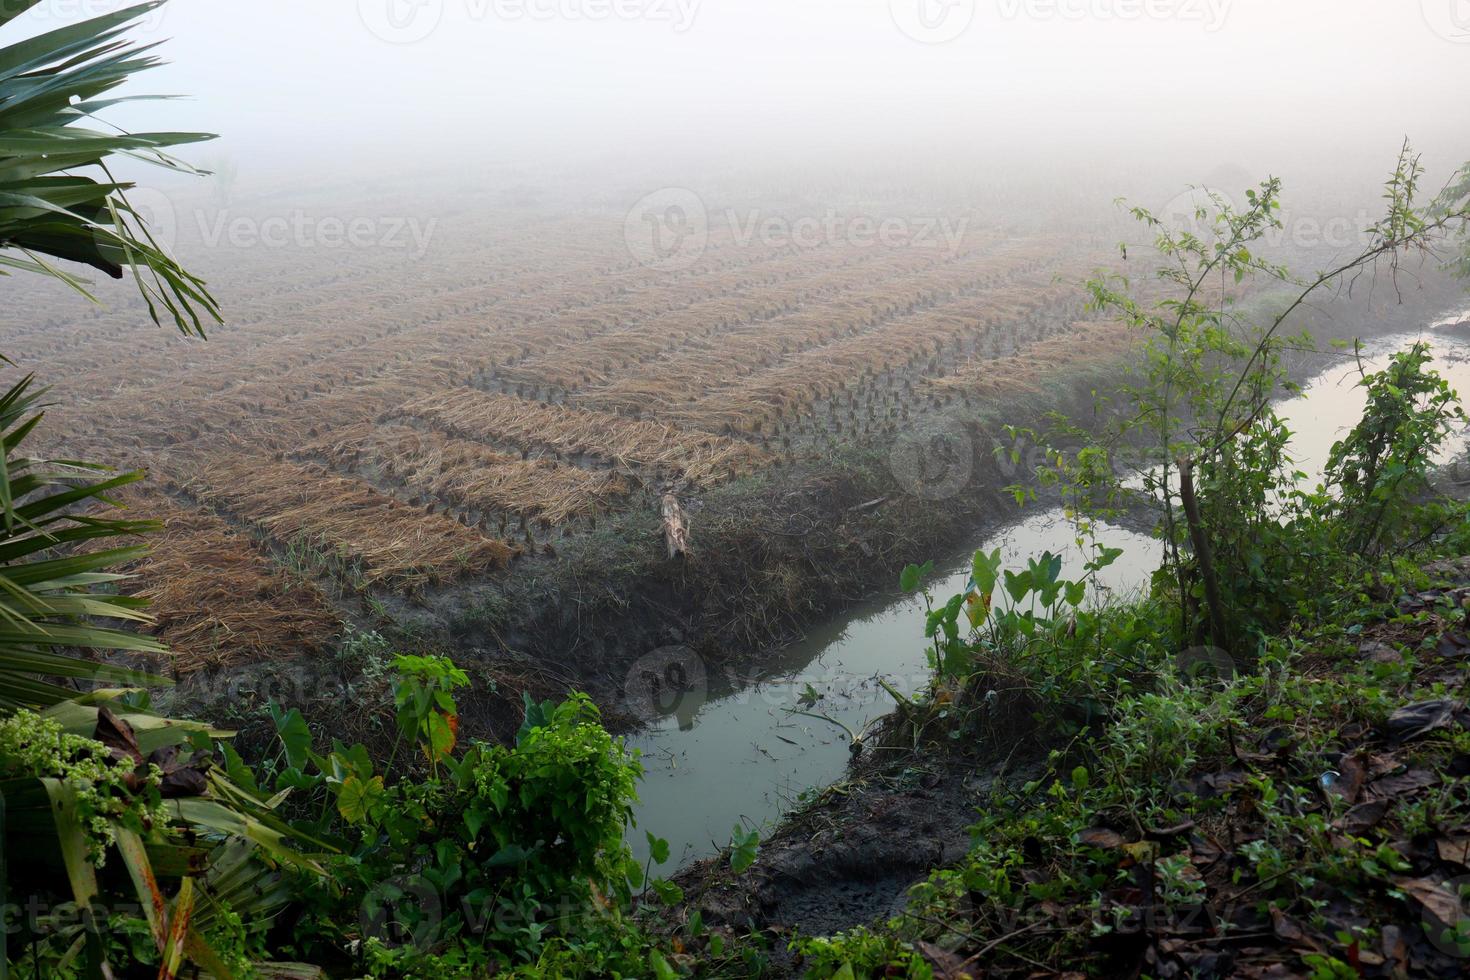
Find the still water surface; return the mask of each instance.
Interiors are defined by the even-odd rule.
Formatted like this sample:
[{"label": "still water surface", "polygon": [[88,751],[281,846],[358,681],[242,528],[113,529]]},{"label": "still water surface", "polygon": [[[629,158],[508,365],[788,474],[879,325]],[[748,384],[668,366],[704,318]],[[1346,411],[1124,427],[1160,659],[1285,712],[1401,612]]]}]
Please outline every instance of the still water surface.
[{"label": "still water surface", "polygon": [[[808,685],[821,696],[817,709],[858,731],[892,709],[892,700],[877,683],[880,677],[905,695],[923,688],[928,671],[921,599],[897,596],[897,569],[893,569],[894,594],[857,607],[811,631],[804,640],[781,651],[757,681],[706,675],[664,715],[628,743],[641,752],[647,773],[640,788],[639,827],[628,835],[640,859],[646,856],[645,829],[670,841],[674,865],[712,854],[729,841],[733,824],[755,826],[772,823],[804,792],[841,779],[848,764],[848,734],[833,724],[792,713]],[[1359,416],[1364,403],[1355,360],[1348,359],[1311,379],[1301,396],[1282,403],[1280,413],[1293,433],[1292,450],[1298,466],[1315,482],[1332,446]],[[1027,559],[1048,550],[1064,557],[1063,577],[1078,576],[1087,557],[1076,543],[1074,530],[1058,510],[1013,513],[1000,531],[981,537],[940,566],[930,585],[939,602],[966,588],[972,551],[1000,548],[1007,568],[1024,567]],[[1160,542],[1122,527],[1104,527],[1098,532],[1102,543],[1124,549],[1123,556],[1102,574],[1101,585],[1117,596],[1140,590],[1159,561]],[[1423,338],[1434,343],[1438,368],[1460,392],[1470,398],[1470,342],[1429,331],[1377,339],[1368,346],[1363,366],[1370,371],[1383,368],[1389,354]],[[1441,456],[1444,462],[1465,449],[1465,435],[1461,432]],[[1453,322],[1466,316],[1460,312],[1440,322]]]}]

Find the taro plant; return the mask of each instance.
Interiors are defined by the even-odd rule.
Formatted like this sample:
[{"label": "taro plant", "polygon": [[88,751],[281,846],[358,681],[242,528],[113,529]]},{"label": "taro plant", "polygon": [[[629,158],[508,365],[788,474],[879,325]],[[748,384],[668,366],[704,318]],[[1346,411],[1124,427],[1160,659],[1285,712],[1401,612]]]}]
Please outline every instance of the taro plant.
[{"label": "taro plant", "polygon": [[397,724],[400,736],[416,741],[422,748],[429,762],[434,767],[451,752],[455,744],[458,727],[458,713],[452,691],[470,684],[468,675],[445,657],[405,655],[397,655],[392,662],[396,677],[393,685]]},{"label": "taro plant", "polygon": [[940,683],[964,680],[974,669],[977,651],[1008,649],[1064,634],[1068,639],[1077,637],[1080,620],[1084,625],[1090,621],[1084,605],[1099,573],[1121,557],[1122,549],[1093,544],[1093,556],[1084,565],[1082,577],[1074,580],[1062,578],[1063,557],[1048,551],[1028,559],[1025,569],[1004,569],[1000,550],[977,551],[972,558],[971,575],[964,590],[939,606],[923,581],[933,573],[933,563],[906,566],[899,579],[902,591],[921,594],[927,610],[924,635],[930,643],[929,662]]}]

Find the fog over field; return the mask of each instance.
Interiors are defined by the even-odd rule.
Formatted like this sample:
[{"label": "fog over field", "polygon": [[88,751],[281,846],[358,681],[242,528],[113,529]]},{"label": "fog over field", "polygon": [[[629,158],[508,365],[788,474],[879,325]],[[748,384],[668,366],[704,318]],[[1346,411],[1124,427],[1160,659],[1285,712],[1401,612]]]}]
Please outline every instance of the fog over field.
[{"label": "fog over field", "polygon": [[1470,391],[1470,0],[0,0],[0,977],[710,978],[1403,977],[1465,975],[1470,940]]},{"label": "fog over field", "polygon": [[[685,185],[714,174],[823,175],[880,171],[902,180],[982,185],[1002,171],[1020,167],[1042,184],[1112,177],[1102,193],[1133,192],[1117,176],[1183,185],[1232,164],[1257,177],[1270,170],[1294,184],[1329,182],[1348,188],[1383,171],[1402,136],[1411,135],[1433,165],[1453,166],[1463,154],[1462,99],[1470,73],[1470,12],[1460,0],[626,0],[179,0],[151,14],[140,39],[172,41],[161,52],[173,63],[148,78],[150,90],[188,94],[188,101],[115,114],[119,125],[217,131],[223,137],[205,152],[237,165],[241,183],[328,180],[361,174],[390,181],[438,171],[472,180],[485,167],[514,166],[548,184],[575,177],[595,183],[632,174]],[[111,0],[50,0],[21,19],[38,30],[67,16],[123,6]]]}]

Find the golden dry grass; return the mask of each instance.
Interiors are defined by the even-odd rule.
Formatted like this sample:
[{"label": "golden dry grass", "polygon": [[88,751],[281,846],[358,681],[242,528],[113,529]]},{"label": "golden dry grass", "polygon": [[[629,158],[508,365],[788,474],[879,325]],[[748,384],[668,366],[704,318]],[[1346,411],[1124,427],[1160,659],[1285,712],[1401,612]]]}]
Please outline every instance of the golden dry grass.
[{"label": "golden dry grass", "polygon": [[388,582],[407,587],[447,580],[504,566],[517,551],[500,540],[489,539],[450,518],[404,504],[360,481],[333,474],[317,466],[231,455],[205,464],[183,479],[183,486],[198,499],[259,526],[278,541],[318,548],[326,557],[353,565],[361,585]]},{"label": "golden dry grass", "polygon": [[159,520],[163,531],[146,538],[151,553],[127,570],[136,577],[128,584],[150,604],[148,612],[156,618],[150,632],[171,648],[173,672],[187,675],[201,669],[325,652],[343,625],[325,595],[313,584],[279,570],[251,539],[212,513],[179,504],[160,492],[133,492],[118,501],[128,507],[128,516]]},{"label": "golden dry grass", "polygon": [[887,321],[877,329],[861,332],[783,359],[770,368],[739,379],[736,383],[720,386],[670,412],[668,417],[681,423],[718,431],[727,426],[742,431],[754,431],[783,417],[792,417],[808,409],[812,402],[867,374],[908,366],[927,358],[941,361],[947,352],[998,330],[1008,328],[1068,294],[1067,286],[1014,285],[966,296]]},{"label": "golden dry grass", "polygon": [[[742,245],[715,236],[697,264],[672,274],[630,262],[619,225],[606,240],[586,234],[585,217],[514,224],[464,214],[463,240],[405,280],[398,265],[375,254],[281,257],[259,250],[221,255],[214,274],[228,294],[232,322],[204,344],[173,343],[161,357],[155,332],[135,310],[99,312],[80,330],[56,330],[49,300],[17,303],[17,324],[7,349],[43,363],[60,386],[41,438],[65,455],[148,469],[157,484],[216,508],[244,549],[242,575],[256,575],[273,554],[294,566],[304,544],[353,585],[408,586],[501,567],[516,552],[485,529],[510,514],[558,525],[603,510],[650,506],[639,484],[681,478],[705,487],[801,455],[833,420],[803,416],[839,390],[869,398],[878,388],[911,387],[960,360],[1006,352],[1076,316],[1055,302],[1054,272],[1080,272],[1084,245],[1070,238],[974,229],[954,248],[861,248],[837,241],[812,249]],[[201,646],[226,626],[199,626]],[[217,541],[197,562],[228,553]]]},{"label": "golden dry grass", "polygon": [[663,423],[629,419],[615,414],[570,408],[465,388],[427,396],[405,404],[404,414],[423,419],[463,437],[480,441],[502,441],[525,447],[547,447],[566,454],[594,456],[622,466],[673,470],[698,483],[706,484],[750,471],[770,461],[769,455],[744,442]]},{"label": "golden dry grass", "polygon": [[541,518],[555,525],[572,517],[605,511],[611,503],[631,490],[626,480],[610,470],[588,470],[546,459],[526,459],[433,430],[424,431],[404,425],[361,423],[332,433],[303,448],[302,454],[320,456],[337,468],[352,471],[371,465],[414,491],[440,497],[460,507],[483,511],[505,511]]},{"label": "golden dry grass", "polygon": [[977,361],[945,377],[928,379],[928,383],[940,390],[962,391],[985,398],[997,398],[1036,391],[1052,376],[1078,365],[1103,365],[1124,355],[1139,343],[1137,332],[1124,324],[1112,323],[1080,322],[1062,334],[1028,346],[1014,356]]}]

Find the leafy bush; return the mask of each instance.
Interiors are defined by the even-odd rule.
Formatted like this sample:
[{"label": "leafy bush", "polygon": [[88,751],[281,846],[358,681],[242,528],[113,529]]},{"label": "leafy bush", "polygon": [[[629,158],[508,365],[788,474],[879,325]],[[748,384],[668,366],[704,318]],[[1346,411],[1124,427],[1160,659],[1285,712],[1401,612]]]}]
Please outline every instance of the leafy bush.
[{"label": "leafy bush", "polygon": [[[1309,335],[1288,335],[1294,316],[1313,295],[1385,264],[1392,273],[1405,256],[1428,251],[1464,230],[1470,209],[1466,199],[1421,206],[1416,199],[1422,171],[1418,157],[1405,145],[1385,189],[1386,215],[1370,229],[1367,247],[1335,268],[1303,280],[1254,252],[1270,230],[1279,227],[1280,181],[1271,178],[1247,193],[1244,209],[1216,196],[1196,216],[1207,232],[1173,231],[1144,208],[1131,211],[1154,237],[1162,296],[1145,299],[1128,279],[1106,276],[1087,283],[1093,308],[1136,329],[1142,350],[1140,374],[1122,390],[1122,406],[1099,406],[1111,420],[1098,435],[1061,419],[1044,440],[1079,439],[1085,448],[1073,453],[1051,452],[1041,475],[1084,520],[1108,517],[1140,499],[1156,511],[1167,555],[1154,584],[1175,603],[1181,646],[1208,644],[1249,657],[1267,635],[1326,598],[1313,573],[1343,563],[1356,563],[1410,542],[1427,529],[1412,524],[1430,513],[1418,508],[1433,455],[1461,411],[1454,394],[1429,365],[1429,350],[1422,343],[1400,354],[1385,371],[1362,378],[1369,404],[1353,432],[1334,449],[1323,486],[1306,490],[1290,456],[1290,432],[1275,410],[1277,399],[1297,392],[1284,353],[1313,348]],[[1229,289],[1249,281],[1286,292],[1287,299],[1271,307],[1238,305]],[[1119,465],[1142,449],[1143,464],[1135,469]]]},{"label": "leafy bush", "polygon": [[85,836],[88,860],[95,869],[104,867],[109,850],[116,845],[119,831],[142,834],[167,824],[169,815],[159,792],[163,773],[157,766],[148,766],[142,774],[131,761],[115,758],[101,742],[66,732],[60,723],[25,710],[0,720],[0,788],[11,780],[54,779],[70,787],[76,822]]},{"label": "leafy bush", "polygon": [[624,841],[642,767],[601,725],[598,710],[586,695],[576,694],[558,706],[526,700],[526,718],[513,746],[473,742],[456,753],[457,708],[452,691],[468,683],[468,676],[444,657],[394,656],[393,684],[400,735],[420,750],[408,768],[377,770],[365,746],[336,743],[319,754],[305,719],[297,711],[273,710],[286,764],[276,773],[274,790],[303,794],[295,805],[300,835],[330,843],[339,853],[325,858],[330,880],[304,883],[296,955],[328,960],[356,947],[365,965],[386,975],[452,976],[534,962],[540,958],[619,957],[633,949],[641,969],[647,969],[646,941],[608,943],[620,929],[635,939],[640,933],[626,918],[643,875]]},{"label": "leafy bush", "polygon": [[1452,423],[1467,421],[1457,394],[1437,372],[1429,368],[1431,352],[1428,344],[1422,342],[1396,354],[1384,370],[1364,376],[1359,384],[1366,389],[1367,403],[1361,418],[1347,437],[1333,446],[1326,469],[1327,485],[1333,492],[1322,508],[1332,523],[1344,552],[1375,555],[1398,542],[1415,539],[1424,529],[1415,526],[1423,515],[1422,496],[1429,490],[1432,459],[1452,430]]}]

